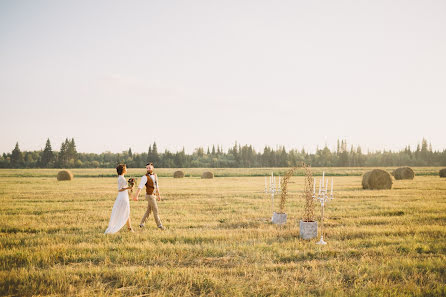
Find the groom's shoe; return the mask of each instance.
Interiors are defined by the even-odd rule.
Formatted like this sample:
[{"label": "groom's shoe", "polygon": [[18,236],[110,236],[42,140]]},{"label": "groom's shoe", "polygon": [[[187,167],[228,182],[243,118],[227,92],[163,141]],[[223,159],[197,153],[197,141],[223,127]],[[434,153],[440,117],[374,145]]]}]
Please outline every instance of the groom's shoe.
[{"label": "groom's shoe", "polygon": [[165,227],[162,225],[161,225],[157,227],[161,230],[165,230]]},{"label": "groom's shoe", "polygon": [[144,228],[144,224],[140,224],[139,226],[141,229]]}]

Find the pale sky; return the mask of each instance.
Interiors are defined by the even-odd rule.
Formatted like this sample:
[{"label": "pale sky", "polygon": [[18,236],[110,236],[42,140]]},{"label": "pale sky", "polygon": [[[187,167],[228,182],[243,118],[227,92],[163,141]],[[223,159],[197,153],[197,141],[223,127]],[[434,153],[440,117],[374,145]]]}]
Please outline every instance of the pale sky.
[{"label": "pale sky", "polygon": [[409,144],[413,147],[425,136],[432,144],[434,149],[446,149],[444,118],[446,113],[446,1],[295,1],[15,1],[0,0],[0,123],[1,131],[0,152],[11,152],[17,140],[22,150],[42,149],[49,136],[56,151],[65,137],[75,137],[79,152],[118,152],[132,148],[134,152],[144,152],[155,140],[162,151],[166,148],[175,151],[184,146],[189,153],[194,147],[220,144],[226,149],[236,141],[262,149],[264,145],[314,150],[317,145],[335,147],[338,138],[347,140],[349,144],[361,145],[363,150],[400,149]]}]

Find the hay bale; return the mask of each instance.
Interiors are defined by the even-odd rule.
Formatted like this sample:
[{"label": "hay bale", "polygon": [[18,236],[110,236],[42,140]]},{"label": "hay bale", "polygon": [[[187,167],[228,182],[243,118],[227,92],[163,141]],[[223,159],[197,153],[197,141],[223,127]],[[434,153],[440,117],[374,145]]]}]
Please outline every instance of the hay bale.
[{"label": "hay bale", "polygon": [[446,177],[446,168],[443,168],[445,169],[441,169],[439,172],[439,175],[441,178]]},{"label": "hay bale", "polygon": [[201,176],[202,179],[213,179],[214,177],[214,176],[213,172],[207,171],[205,172],[203,172]]},{"label": "hay bale", "polygon": [[174,178],[184,178],[185,175],[183,171],[179,170],[177,171],[175,171],[173,175]]},{"label": "hay bale", "polygon": [[402,168],[397,168],[397,169],[393,171],[393,176],[394,176],[396,180],[410,179],[411,180],[414,178],[415,174],[413,170],[409,167],[400,167]]},{"label": "hay bale", "polygon": [[387,171],[379,169],[374,169],[374,170],[367,172],[363,175],[362,183],[363,189],[391,189],[392,185],[392,180],[391,176]]},{"label": "hay bale", "polygon": [[57,180],[60,181],[68,180],[72,180],[74,176],[71,171],[67,170],[62,170],[58,172],[57,176]]}]

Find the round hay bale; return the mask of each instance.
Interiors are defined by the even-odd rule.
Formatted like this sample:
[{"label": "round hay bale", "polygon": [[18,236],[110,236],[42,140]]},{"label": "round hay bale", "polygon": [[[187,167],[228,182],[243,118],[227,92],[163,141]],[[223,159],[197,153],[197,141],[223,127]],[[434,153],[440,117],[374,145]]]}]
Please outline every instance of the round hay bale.
[{"label": "round hay bale", "polygon": [[398,169],[394,170],[393,175],[394,176],[396,180],[410,179],[411,180],[414,178],[415,174],[413,170],[409,167],[402,167],[400,168],[396,168]]},{"label": "round hay bale", "polygon": [[62,170],[58,172],[57,176],[57,180],[60,181],[68,180],[72,180],[74,176],[73,175],[71,171],[67,170]]},{"label": "round hay bale", "polygon": [[442,178],[446,177],[446,168],[442,169],[439,171],[439,176]]},{"label": "round hay bale", "polygon": [[374,169],[374,170],[367,172],[363,175],[362,183],[363,189],[391,189],[392,185],[392,180],[391,176],[387,171],[379,169]]},{"label": "round hay bale", "polygon": [[214,177],[214,176],[213,172],[207,171],[205,172],[203,172],[201,176],[202,179],[213,179]]},{"label": "round hay bale", "polygon": [[184,178],[185,175],[183,171],[179,170],[177,171],[175,171],[173,175],[174,178]]}]

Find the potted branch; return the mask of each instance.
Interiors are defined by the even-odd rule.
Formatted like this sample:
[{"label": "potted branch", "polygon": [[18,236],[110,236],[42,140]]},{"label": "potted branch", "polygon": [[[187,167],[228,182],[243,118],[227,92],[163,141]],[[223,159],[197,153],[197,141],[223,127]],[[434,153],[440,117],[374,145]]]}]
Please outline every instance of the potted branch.
[{"label": "potted branch", "polygon": [[281,195],[279,209],[279,213],[273,212],[272,223],[281,225],[286,223],[287,218],[287,214],[284,211],[285,206],[287,198],[287,187],[289,179],[298,168],[299,167],[292,167],[286,174],[281,183]]},{"label": "potted branch", "polygon": [[303,165],[305,172],[305,182],[303,196],[305,202],[304,209],[303,217],[300,221],[300,237],[303,239],[311,239],[317,237],[317,221],[315,221],[314,213],[315,205],[312,195],[313,182],[312,173],[310,169],[307,165]]}]

